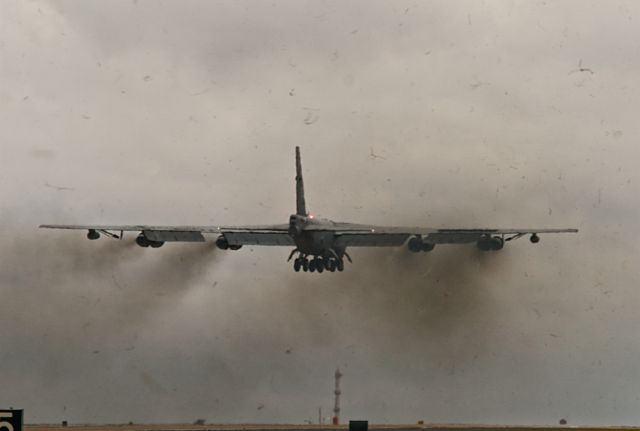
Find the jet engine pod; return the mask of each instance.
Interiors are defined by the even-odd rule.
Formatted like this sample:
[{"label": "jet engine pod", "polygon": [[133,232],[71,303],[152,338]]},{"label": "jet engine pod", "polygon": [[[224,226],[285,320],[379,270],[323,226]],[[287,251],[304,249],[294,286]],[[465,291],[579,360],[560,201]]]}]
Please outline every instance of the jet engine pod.
[{"label": "jet engine pod", "polygon": [[422,251],[423,247],[423,242],[421,238],[417,236],[411,237],[408,243],[408,249],[412,252],[416,253]]},{"label": "jet engine pod", "polygon": [[422,251],[424,252],[428,252],[432,251],[435,247],[435,243],[423,242],[421,248]]},{"label": "jet engine pod", "polygon": [[503,238],[496,236],[494,236],[490,241],[492,250],[501,250],[504,246],[504,242]]},{"label": "jet engine pod", "polygon": [[164,241],[157,241],[147,240],[149,244],[152,248],[159,248],[163,246],[164,245]]},{"label": "jet engine pod", "polygon": [[151,245],[149,240],[142,234],[139,234],[136,238],[136,243],[141,247],[148,247]]},{"label": "jet engine pod", "polygon": [[483,251],[488,251],[492,250],[492,239],[487,237],[484,237],[477,241],[477,248]]},{"label": "jet engine pod", "polygon": [[530,237],[530,242],[533,243],[538,243],[540,240],[539,236],[535,233],[533,233]]},{"label": "jet engine pod", "polygon": [[220,249],[225,250],[229,249],[229,245],[228,240],[223,236],[225,235],[220,235],[216,240],[215,245]]},{"label": "jet engine pod", "polygon": [[94,229],[89,229],[87,234],[87,238],[90,240],[96,240],[100,238],[101,234]]}]

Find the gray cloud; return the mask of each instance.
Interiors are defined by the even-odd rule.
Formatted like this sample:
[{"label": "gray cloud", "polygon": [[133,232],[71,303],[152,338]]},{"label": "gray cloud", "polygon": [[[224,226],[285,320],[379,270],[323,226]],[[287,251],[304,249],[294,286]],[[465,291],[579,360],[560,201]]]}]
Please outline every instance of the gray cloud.
[{"label": "gray cloud", "polygon": [[[318,405],[329,411],[335,365],[344,369],[344,418],[366,417],[375,422],[441,422],[546,423],[633,424],[637,422],[636,333],[638,232],[636,122],[638,48],[637,5],[630,2],[501,3],[447,2],[171,2],[141,1],[0,3],[0,108],[1,284],[0,325],[3,390],[0,405],[23,406],[32,422],[190,421],[200,416],[216,422],[296,422],[315,417]],[[440,247],[431,255],[412,255],[405,251],[353,250],[354,264],[341,274],[294,274],[284,261],[289,250],[246,248],[236,253],[215,251],[209,246],[167,246],[160,250],[140,250],[130,239],[87,243],[80,233],[37,231],[39,223],[223,224],[284,222],[293,208],[293,146],[302,145],[308,204],[313,212],[338,220],[404,225],[580,227],[579,236],[546,236],[538,247],[518,240],[498,254],[483,255],[472,248]]]}]

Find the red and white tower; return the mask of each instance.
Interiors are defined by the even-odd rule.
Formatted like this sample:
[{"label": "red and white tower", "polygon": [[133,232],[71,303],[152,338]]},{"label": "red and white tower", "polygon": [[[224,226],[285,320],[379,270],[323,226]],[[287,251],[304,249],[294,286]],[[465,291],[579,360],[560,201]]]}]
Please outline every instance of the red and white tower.
[{"label": "red and white tower", "polygon": [[338,367],[335,373],[335,386],[334,395],[335,393],[334,415],[332,421],[333,425],[339,425],[340,403],[340,397],[341,393],[340,386],[340,379],[342,375]]}]

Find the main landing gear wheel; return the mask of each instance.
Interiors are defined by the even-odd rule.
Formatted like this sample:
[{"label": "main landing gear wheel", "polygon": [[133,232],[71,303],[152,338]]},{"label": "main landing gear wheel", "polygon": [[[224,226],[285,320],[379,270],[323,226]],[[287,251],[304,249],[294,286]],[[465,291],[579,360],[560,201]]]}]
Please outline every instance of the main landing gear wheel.
[{"label": "main landing gear wheel", "polygon": [[328,268],[327,269],[331,272],[335,272],[337,267],[337,264],[335,260],[333,259],[332,258],[329,262]]},{"label": "main landing gear wheel", "polygon": [[319,258],[315,258],[314,260],[316,263],[315,262],[316,270],[319,272],[317,273],[321,273],[323,272],[325,268],[325,264],[323,260]]},{"label": "main landing gear wheel", "polygon": [[332,272],[338,271],[340,272],[344,270],[344,261],[337,254],[326,256],[315,255],[310,259],[304,254],[300,253],[298,257],[293,262],[293,268],[295,272],[300,272],[301,270],[305,272],[316,272],[321,273],[325,271]]}]

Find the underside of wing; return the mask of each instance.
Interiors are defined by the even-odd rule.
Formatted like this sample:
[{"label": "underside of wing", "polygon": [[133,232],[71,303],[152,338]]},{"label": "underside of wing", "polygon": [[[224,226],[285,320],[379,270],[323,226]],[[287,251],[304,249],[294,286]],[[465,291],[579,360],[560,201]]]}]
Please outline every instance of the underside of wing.
[{"label": "underside of wing", "polygon": [[411,236],[418,235],[426,235],[437,230],[431,228],[411,227],[385,226],[367,225],[344,223],[336,223],[332,226],[330,226],[326,229],[335,232],[336,241],[335,243],[337,247],[393,247],[402,246]]},{"label": "underside of wing", "polygon": [[248,245],[271,246],[291,246],[295,245],[293,238],[289,235],[288,231],[261,231],[257,230],[235,231],[236,230],[228,231],[223,230],[222,233],[229,245],[236,246]]},{"label": "underside of wing", "polygon": [[97,239],[102,235],[114,238],[122,238],[125,232],[139,232],[139,237],[143,237],[151,243],[178,242],[205,242],[204,234],[222,234],[230,245],[290,245],[294,243],[288,232],[288,225],[284,224],[274,225],[220,226],[163,226],[141,225],[40,225],[41,228],[53,229],[86,230],[88,239]]},{"label": "underside of wing", "polygon": [[574,233],[578,231],[577,229],[567,229],[547,228],[539,229],[531,228],[509,229],[490,229],[474,228],[472,229],[440,229],[423,237],[423,241],[434,244],[459,244],[476,242],[487,237],[498,236],[502,237],[506,241],[517,239],[525,235],[532,234],[532,242],[537,242],[537,235],[545,233]]},{"label": "underside of wing", "polygon": [[411,237],[419,238],[422,242],[432,244],[457,244],[474,243],[493,236],[499,236],[506,241],[516,239],[528,234],[532,234],[532,241],[537,243],[537,235],[544,233],[570,233],[577,232],[577,229],[537,229],[533,228],[511,229],[490,229],[476,228],[446,229],[411,227],[377,226],[371,225],[357,225],[341,223],[336,223],[334,227],[328,228],[336,233],[336,246],[351,247],[401,246]]},{"label": "underside of wing", "polygon": [[388,246],[392,247],[397,246],[401,246],[406,242],[410,235],[405,233],[363,233],[344,232],[336,234],[336,238],[335,245],[342,248],[347,247],[383,247]]}]

